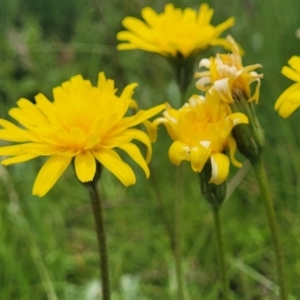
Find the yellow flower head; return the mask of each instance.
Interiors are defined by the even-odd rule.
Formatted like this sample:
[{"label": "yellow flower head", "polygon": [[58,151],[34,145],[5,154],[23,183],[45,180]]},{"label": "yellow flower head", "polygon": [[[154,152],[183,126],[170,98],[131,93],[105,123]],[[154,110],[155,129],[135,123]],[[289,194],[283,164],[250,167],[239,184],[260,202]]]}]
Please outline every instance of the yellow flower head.
[{"label": "yellow flower head", "polygon": [[33,187],[33,195],[43,196],[49,191],[69,165],[73,159],[77,177],[82,182],[92,181],[96,171],[96,161],[108,169],[126,186],[134,184],[136,180],[134,173],[130,166],[122,160],[115,150],[116,147],[127,153],[136,163],[142,167],[147,177],[149,176],[149,170],[146,162],[137,146],[132,143],[134,139],[144,143],[148,148],[148,161],[151,155],[151,144],[148,136],[140,130],[132,128],[163,110],[165,106],[161,105],[145,111],[140,111],[134,116],[125,116],[129,106],[136,104],[131,98],[137,83],[127,85],[120,96],[116,96],[116,91],[113,80],[106,79],[104,73],[99,73],[98,85],[94,88],[89,80],[84,80],[81,75],[74,76],[60,86],[53,89],[54,102],[49,101],[41,92],[35,98],[36,104],[22,97],[17,103],[18,107],[9,110],[9,115],[21,124],[21,128],[4,119],[0,119],[0,140],[19,143],[15,145],[0,147],[0,155],[13,157],[3,159],[2,165],[24,162],[39,156],[50,156],[39,172]]},{"label": "yellow flower head", "polygon": [[[197,88],[202,91],[206,91],[211,88],[210,92],[215,94],[222,100],[228,103],[233,103],[235,97],[239,98],[241,94],[248,99],[249,102],[254,100],[257,105],[259,98],[260,79],[264,76],[255,72],[254,70],[261,67],[260,63],[244,67],[242,63],[241,55],[239,47],[231,36],[227,36],[227,40],[230,44],[232,53],[228,54],[217,54],[216,57],[212,57],[209,59],[202,59],[200,62],[199,67],[204,67],[208,69],[208,71],[198,72],[194,75],[200,78],[196,83]],[[250,84],[256,81],[257,83],[255,91],[251,96]]]},{"label": "yellow flower head", "polygon": [[226,103],[221,102],[216,98],[207,93],[206,97],[195,95],[189,99],[188,103],[178,110],[168,107],[163,114],[163,117],[157,119],[153,122],[154,128],[160,124],[164,124],[173,142],[169,150],[169,158],[173,164],[178,165],[184,160],[190,161],[193,172],[201,172],[206,162],[210,159],[212,168],[211,183],[220,184],[227,178],[229,170],[229,159],[224,153],[229,147],[231,161],[235,166],[240,167],[241,165],[234,157],[236,149],[236,142],[230,135],[232,129],[235,125],[243,123],[248,123],[247,117],[241,113],[231,113],[230,109]]},{"label": "yellow flower head", "polygon": [[300,105],[300,56],[292,56],[288,62],[291,67],[283,66],[281,73],[288,78],[296,82],[288,88],[280,95],[275,104],[275,108],[281,116],[285,118],[291,115]]},{"label": "yellow flower head", "polygon": [[209,46],[216,45],[226,46],[227,44],[224,39],[219,38],[222,32],[234,25],[234,18],[230,18],[216,27],[210,24],[211,19],[214,11],[206,4],[201,5],[198,12],[190,8],[182,9],[176,8],[171,3],[165,5],[165,9],[163,13],[159,14],[149,7],[145,7],[141,12],[145,22],[133,17],[126,17],[122,23],[128,31],[122,31],[117,34],[117,39],[126,42],[121,44],[116,47],[120,50],[126,50],[137,49],[157,53],[167,57],[175,57],[179,55],[186,58],[192,55],[195,55]]}]

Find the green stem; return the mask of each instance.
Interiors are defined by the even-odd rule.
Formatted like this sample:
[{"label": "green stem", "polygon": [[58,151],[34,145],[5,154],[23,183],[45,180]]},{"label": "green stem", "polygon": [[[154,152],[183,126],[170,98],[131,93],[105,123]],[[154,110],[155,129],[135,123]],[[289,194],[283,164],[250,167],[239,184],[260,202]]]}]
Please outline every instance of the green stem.
[{"label": "green stem", "polygon": [[229,299],[229,295],[228,282],[226,269],[225,264],[225,256],[223,239],[222,232],[222,228],[220,218],[220,207],[212,206],[214,216],[214,220],[217,243],[218,251],[218,256],[221,274],[221,278],[223,287],[223,298],[224,300],[228,300]]},{"label": "green stem", "polygon": [[95,223],[98,243],[99,249],[99,260],[100,258],[99,265],[101,274],[102,282],[101,280],[102,288],[102,300],[110,300],[110,287],[109,278],[108,259],[106,243],[106,237],[103,219],[103,214],[102,207],[101,198],[98,192],[96,184],[96,180],[94,180],[86,185],[88,189],[91,201],[92,207]]},{"label": "green stem", "polygon": [[178,53],[176,57],[169,58],[169,62],[170,62],[173,68],[176,82],[180,90],[181,97],[180,102],[180,106],[181,106],[186,102],[185,95],[190,84],[193,78],[194,72],[194,64],[196,57],[195,55],[192,55],[187,58]]},{"label": "green stem", "polygon": [[265,170],[262,159],[258,159],[257,161],[252,163],[253,168],[255,172],[258,183],[260,187],[261,193],[264,203],[267,216],[275,253],[276,259],[276,263],[278,280],[280,299],[283,300],[288,300],[284,276],[283,257],[280,241],[279,234],[278,226],[272,199],[270,193]]},{"label": "green stem", "polygon": [[181,168],[179,167],[177,168],[176,177],[176,191],[174,207],[174,237],[175,247],[174,251],[175,263],[176,275],[178,291],[178,299],[180,300],[184,300],[185,298],[184,290],[183,285],[182,262],[181,249],[181,198],[182,188],[181,184],[182,180]]},{"label": "green stem", "polygon": [[171,222],[168,217],[165,205],[161,195],[159,186],[156,179],[154,170],[151,165],[151,161],[148,165],[149,167],[151,176],[150,177],[150,181],[153,186],[153,190],[156,196],[155,199],[156,199],[158,203],[159,209],[162,219],[164,225],[169,241],[171,251],[174,253],[175,249],[174,231]]}]

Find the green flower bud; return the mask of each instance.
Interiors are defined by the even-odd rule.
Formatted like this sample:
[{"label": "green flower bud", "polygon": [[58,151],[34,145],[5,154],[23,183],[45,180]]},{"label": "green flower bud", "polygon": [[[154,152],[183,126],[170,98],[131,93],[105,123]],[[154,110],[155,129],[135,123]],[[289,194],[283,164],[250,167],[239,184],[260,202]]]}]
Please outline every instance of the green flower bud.
[{"label": "green flower bud", "polygon": [[242,112],[247,116],[249,120],[249,124],[240,124],[234,127],[232,133],[237,143],[238,150],[252,163],[255,163],[261,156],[265,141],[264,132],[257,118],[254,107],[253,102],[248,102],[242,94],[239,98],[235,96],[235,102],[230,105],[233,112]]},{"label": "green flower bud", "polygon": [[208,161],[204,166],[202,170],[199,174],[201,191],[203,196],[207,201],[213,208],[218,210],[220,208],[226,197],[227,185],[226,181],[220,184],[216,185],[213,183],[209,183],[211,178],[212,168],[210,160],[208,160]]}]

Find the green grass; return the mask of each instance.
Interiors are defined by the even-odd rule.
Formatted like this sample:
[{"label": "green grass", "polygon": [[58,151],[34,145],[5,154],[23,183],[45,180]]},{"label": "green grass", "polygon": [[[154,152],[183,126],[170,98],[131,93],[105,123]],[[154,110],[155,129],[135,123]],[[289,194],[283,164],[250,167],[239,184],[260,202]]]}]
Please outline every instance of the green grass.
[{"label": "green grass", "polygon": [[[134,96],[142,109],[167,101],[175,105],[179,101],[178,90],[173,80],[171,68],[163,58],[139,51],[117,52],[115,34],[122,29],[121,20],[127,15],[140,16],[141,7],[150,5],[161,12],[165,1],[128,1],[122,0],[106,1],[43,1],[43,6],[37,1],[0,0],[3,8],[0,12],[0,55],[3,59],[0,66],[0,117],[7,117],[7,112],[21,96],[30,99],[40,91],[51,97],[51,88],[79,73],[95,82],[99,71],[104,71],[109,77],[114,78],[120,91],[127,84],[135,81],[139,83]],[[70,168],[50,192],[42,199],[31,195],[32,184],[44,160],[38,159],[31,162],[0,169],[0,300],[63,299],[99,299],[97,243],[88,195],[83,186],[79,184]],[[229,31],[245,50],[244,65],[262,63],[264,76],[257,113],[266,134],[264,157],[279,222],[286,267],[286,278],[292,299],[300,299],[300,218],[300,191],[299,184],[300,172],[299,147],[300,143],[299,110],[287,120],[282,120],[272,108],[278,96],[291,82],[280,74],[281,68],[292,55],[300,55],[300,42],[295,33],[299,25],[300,14],[297,0],[249,1],[213,1],[206,1],[216,10],[212,21],[215,25],[231,16],[236,16],[236,25]],[[157,198],[159,194],[165,205],[167,218],[173,228],[173,203],[176,196],[175,179],[175,168],[169,161],[167,153],[170,142],[165,130],[161,128],[151,164],[153,179],[146,180],[143,173],[136,167],[138,180],[135,186],[125,188],[107,171],[103,172],[101,184],[105,207],[105,221],[107,230],[113,300],[161,300],[176,299],[175,265]],[[249,300],[276,299],[276,278],[273,252],[266,218],[253,172],[250,168],[221,210],[232,299]],[[207,203],[201,197],[198,179],[188,164],[183,164],[183,182],[184,192],[182,208],[183,262],[186,289],[190,300],[220,300],[221,285],[218,281],[218,267],[212,215]],[[176,6],[198,8],[198,1],[173,1]],[[232,168],[231,179],[238,169]],[[196,91],[191,85],[190,94]]]}]

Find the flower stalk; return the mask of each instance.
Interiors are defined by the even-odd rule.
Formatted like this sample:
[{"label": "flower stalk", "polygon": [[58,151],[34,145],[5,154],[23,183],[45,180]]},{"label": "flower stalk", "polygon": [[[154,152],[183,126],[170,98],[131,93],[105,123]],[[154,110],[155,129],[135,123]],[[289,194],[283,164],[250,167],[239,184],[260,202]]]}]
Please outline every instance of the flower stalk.
[{"label": "flower stalk", "polygon": [[280,240],[278,226],[275,213],[273,202],[270,192],[265,170],[262,159],[261,158],[254,163],[252,163],[261,192],[261,196],[264,203],[272,240],[274,248],[276,260],[276,264],[278,281],[280,298],[282,300],[286,300],[288,299],[286,286],[285,281],[284,270],[283,255]]},{"label": "flower stalk", "polygon": [[220,206],[219,208],[215,207],[212,206],[216,236],[218,251],[218,258],[219,262],[221,279],[223,288],[223,298],[224,300],[228,300],[229,298],[229,290],[228,286],[227,269],[226,271],[224,244],[222,232],[222,224],[220,218]]},{"label": "flower stalk", "polygon": [[182,238],[181,211],[182,211],[181,207],[182,193],[182,168],[178,167],[176,174],[176,193],[174,203],[174,237],[175,247],[174,251],[175,263],[176,276],[177,282],[178,295],[178,299],[182,300],[186,299],[184,291],[183,279],[182,264],[182,248],[181,250]]},{"label": "flower stalk", "polygon": [[190,84],[193,77],[194,69],[194,64],[196,57],[195,55],[192,55],[186,58],[181,55],[183,54],[178,53],[177,56],[173,57],[168,57],[168,60],[173,68],[175,77],[175,80],[179,88],[181,93],[180,106],[183,106],[186,100],[186,92]]},{"label": "flower stalk", "polygon": [[224,243],[223,239],[222,230],[222,224],[220,218],[220,210],[223,203],[226,197],[226,190],[227,186],[226,181],[218,185],[212,184],[214,183],[209,183],[211,175],[212,168],[210,162],[207,162],[204,166],[202,171],[203,172],[199,173],[201,190],[202,194],[205,199],[210,205],[213,213],[216,238],[218,253],[219,268],[223,290],[223,300],[229,300],[229,293],[227,273],[225,259]]},{"label": "flower stalk", "polygon": [[98,164],[97,172],[95,178],[90,182],[84,184],[87,188],[90,196],[93,214],[94,218],[98,244],[99,264],[100,272],[101,276],[102,298],[104,300],[110,300],[110,284],[109,273],[108,258],[106,240],[106,235],[103,218],[103,213],[102,200],[98,191],[97,186],[98,179],[100,179],[101,168]]},{"label": "flower stalk", "polygon": [[[179,165],[176,171],[176,193],[174,203],[174,249],[175,267],[177,283],[178,295],[179,300],[186,300],[183,283],[182,260],[182,251],[181,247],[182,241],[182,227],[181,223],[182,215],[181,217],[182,208],[181,210],[182,194],[182,169]],[[188,62],[180,55],[176,55],[178,56],[174,60],[170,60],[174,68],[176,81],[180,90],[180,105],[184,105],[185,94],[187,89],[190,84],[193,66],[193,61]]]}]

